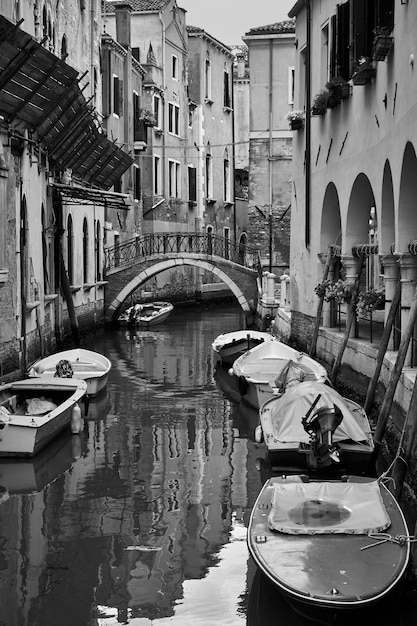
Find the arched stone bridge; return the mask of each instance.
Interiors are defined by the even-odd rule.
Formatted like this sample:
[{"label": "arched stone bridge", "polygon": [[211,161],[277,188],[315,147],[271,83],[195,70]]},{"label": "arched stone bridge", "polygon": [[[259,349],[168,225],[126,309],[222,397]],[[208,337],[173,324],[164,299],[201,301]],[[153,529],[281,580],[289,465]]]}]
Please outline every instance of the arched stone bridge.
[{"label": "arched stone bridge", "polygon": [[237,299],[249,322],[253,322],[259,292],[261,288],[262,269],[258,250],[251,249],[242,244],[238,245],[216,235],[197,233],[155,233],[136,237],[106,250],[105,255],[105,279],[107,283],[105,293],[106,320],[110,322],[115,319],[123,303],[133,291],[150,278],[168,269],[184,265],[201,268],[211,272],[225,283]]}]

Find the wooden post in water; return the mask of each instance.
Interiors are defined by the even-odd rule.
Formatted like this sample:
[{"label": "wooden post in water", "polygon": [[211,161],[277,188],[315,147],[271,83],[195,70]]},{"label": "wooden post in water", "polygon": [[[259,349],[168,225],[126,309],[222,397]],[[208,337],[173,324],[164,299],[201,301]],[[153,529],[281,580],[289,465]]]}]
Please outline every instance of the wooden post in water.
[{"label": "wooden post in water", "polygon": [[390,307],[383,333],[380,346],[378,352],[376,367],[373,376],[368,385],[364,409],[367,414],[370,411],[374,401],[376,389],[380,373],[394,323],[396,314],[401,298],[401,284],[400,277],[398,277],[395,292]]},{"label": "wooden post in water", "polygon": [[342,359],[350,334],[353,321],[355,317],[355,308],[358,290],[363,267],[364,265],[365,255],[361,253],[359,268],[353,285],[351,298],[348,304],[348,309],[345,333],[344,334],[343,340],[333,366],[331,374],[331,383],[335,383]]},{"label": "wooden post in water", "polygon": [[[324,300],[324,293],[319,297],[319,301],[317,309],[316,321],[309,353],[310,356],[314,357],[316,352],[316,346],[322,313]],[[327,257],[322,279],[323,283],[327,279],[329,272],[331,263],[333,246],[329,246],[327,254]]]},{"label": "wooden post in water", "polygon": [[373,461],[375,462],[379,452],[392,405],[395,392],[402,370],[413,331],[417,318],[417,289],[416,289],[410,309],[409,317],[407,326],[401,340],[395,364],[390,377],[386,390],[378,419],[374,437],[375,443],[375,448],[373,454]]},{"label": "wooden post in water", "polygon": [[410,403],[404,425],[401,442],[398,451],[398,457],[394,466],[392,476],[394,484],[394,494],[397,499],[401,497],[403,485],[408,466],[411,460],[414,444],[417,434],[417,377],[414,384]]}]

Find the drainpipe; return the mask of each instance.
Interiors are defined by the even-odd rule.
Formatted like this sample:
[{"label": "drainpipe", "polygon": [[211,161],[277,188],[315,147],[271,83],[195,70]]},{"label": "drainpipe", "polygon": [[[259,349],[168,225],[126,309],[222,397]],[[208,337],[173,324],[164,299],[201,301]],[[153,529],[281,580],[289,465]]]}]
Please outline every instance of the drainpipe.
[{"label": "drainpipe", "polygon": [[311,105],[311,5],[310,0],[306,0],[306,15],[307,19],[306,26],[306,115],[305,134],[306,138],[305,153],[305,245],[308,250],[310,247],[310,217],[311,179],[311,117],[310,113]]},{"label": "drainpipe", "polygon": [[269,163],[269,272],[272,273],[273,238],[272,233],[272,227],[273,223],[272,218],[272,203],[273,199],[272,192],[272,184],[273,180],[272,173],[272,158],[273,156],[272,139],[273,109],[273,42],[271,38],[269,48],[269,122],[269,155],[268,159]]},{"label": "drainpipe", "polygon": [[26,230],[27,226],[27,211],[23,212],[23,189],[22,191],[23,181],[20,177],[19,190],[19,197],[20,211],[19,222],[20,226],[19,231],[19,253],[20,285],[20,302],[21,306],[20,319],[20,368],[22,376],[25,375],[27,367],[27,359],[26,352],[27,348],[26,341],[26,296],[27,270],[25,266],[27,239],[27,234]]}]

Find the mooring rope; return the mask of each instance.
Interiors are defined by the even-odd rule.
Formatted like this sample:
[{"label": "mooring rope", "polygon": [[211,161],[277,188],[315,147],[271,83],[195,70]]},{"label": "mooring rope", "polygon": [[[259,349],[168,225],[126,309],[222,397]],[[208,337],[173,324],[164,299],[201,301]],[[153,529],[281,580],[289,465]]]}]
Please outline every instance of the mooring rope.
[{"label": "mooring rope", "polygon": [[378,546],[388,542],[397,544],[402,546],[408,543],[412,543],[417,542],[417,538],[411,535],[399,535],[393,536],[388,533],[384,533],[368,533],[368,537],[371,539],[377,539],[374,543],[364,546],[360,549],[361,551],[365,550],[369,548]]}]

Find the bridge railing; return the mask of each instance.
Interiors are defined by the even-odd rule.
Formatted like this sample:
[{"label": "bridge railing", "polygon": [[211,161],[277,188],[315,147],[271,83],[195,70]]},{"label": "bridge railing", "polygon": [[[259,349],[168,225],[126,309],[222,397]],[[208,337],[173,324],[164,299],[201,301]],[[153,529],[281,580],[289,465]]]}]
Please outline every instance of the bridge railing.
[{"label": "bridge railing", "polygon": [[198,233],[154,233],[139,236],[105,250],[105,271],[124,266],[138,259],[154,255],[191,253],[202,254],[209,256],[216,256],[229,260],[242,266],[262,272],[262,268],[258,249],[252,248],[242,244],[238,244],[217,235]]}]

